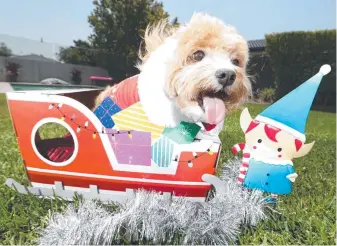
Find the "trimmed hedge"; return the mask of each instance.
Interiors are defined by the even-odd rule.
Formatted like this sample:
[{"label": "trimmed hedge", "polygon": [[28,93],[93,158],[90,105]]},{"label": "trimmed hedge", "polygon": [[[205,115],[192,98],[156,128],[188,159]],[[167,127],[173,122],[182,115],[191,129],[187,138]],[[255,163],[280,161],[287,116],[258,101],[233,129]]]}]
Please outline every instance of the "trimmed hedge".
[{"label": "trimmed hedge", "polygon": [[325,76],[318,91],[313,105],[316,106],[332,107],[336,110],[336,30],[322,30],[324,31],[302,32],[304,31],[294,32],[287,32],[283,33],[266,35],[266,51],[269,56],[275,79],[276,89],[276,99],[279,99],[301,84],[319,71],[322,64],[330,64],[332,68],[331,72]]},{"label": "trimmed hedge", "polygon": [[247,69],[248,74],[250,75],[252,79],[251,80],[254,94],[255,93],[260,90],[266,88],[275,87],[274,78],[272,69],[269,58],[267,55],[263,54],[254,54],[250,57]]}]

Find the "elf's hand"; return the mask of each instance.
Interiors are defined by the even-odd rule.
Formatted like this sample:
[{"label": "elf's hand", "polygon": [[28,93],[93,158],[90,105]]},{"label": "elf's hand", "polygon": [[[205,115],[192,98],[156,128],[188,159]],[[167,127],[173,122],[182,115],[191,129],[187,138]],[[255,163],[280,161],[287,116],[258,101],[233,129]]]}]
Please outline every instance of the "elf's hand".
[{"label": "elf's hand", "polygon": [[295,182],[295,181],[298,176],[298,174],[297,173],[293,173],[286,176],[286,178],[288,178],[291,182]]}]

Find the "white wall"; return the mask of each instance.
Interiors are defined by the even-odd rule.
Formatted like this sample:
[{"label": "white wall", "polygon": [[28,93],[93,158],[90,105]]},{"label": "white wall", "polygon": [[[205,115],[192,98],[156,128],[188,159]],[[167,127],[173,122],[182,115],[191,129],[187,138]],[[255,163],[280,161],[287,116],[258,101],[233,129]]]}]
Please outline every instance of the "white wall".
[{"label": "white wall", "polygon": [[71,83],[71,71],[74,67],[82,71],[82,85],[90,85],[91,83],[89,76],[109,76],[107,71],[99,67],[82,66],[78,65],[58,63],[58,62],[41,61],[37,61],[25,59],[16,58],[6,58],[0,56],[0,81],[6,81],[6,73],[5,68],[6,60],[8,61],[15,62],[21,65],[20,72],[17,82],[24,82],[35,83],[47,78],[57,78]]},{"label": "white wall", "polygon": [[5,59],[2,58],[5,58],[0,56],[0,82],[2,81],[6,81],[6,73],[5,66],[6,62]]}]

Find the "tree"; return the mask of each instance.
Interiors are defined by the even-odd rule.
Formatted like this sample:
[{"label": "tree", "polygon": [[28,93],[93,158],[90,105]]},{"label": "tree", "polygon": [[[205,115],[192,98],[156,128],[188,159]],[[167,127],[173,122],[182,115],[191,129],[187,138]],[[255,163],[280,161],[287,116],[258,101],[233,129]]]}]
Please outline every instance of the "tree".
[{"label": "tree", "polygon": [[[59,56],[61,61],[69,63],[87,65],[96,65],[105,68],[115,80],[121,80],[138,72],[135,67],[138,57],[138,51],[147,25],[169,17],[168,13],[164,11],[162,3],[159,3],[154,0],[129,0],[125,1],[119,0],[93,0],[94,9],[88,18],[88,22],[93,29],[93,34],[89,36],[89,41],[84,41],[78,40],[73,42],[75,45],[69,48],[61,49]],[[180,25],[176,17],[171,24]]]},{"label": "tree", "polygon": [[9,48],[8,48],[6,44],[2,42],[1,44],[0,42],[0,56],[3,56],[8,57],[12,55],[12,50]]},{"label": "tree", "polygon": [[74,46],[72,46],[68,48],[61,47],[59,52],[58,54],[59,60],[65,62],[65,63],[76,64],[81,65],[96,66],[97,64],[95,60],[95,54],[90,43],[86,41],[80,40],[74,40]]},{"label": "tree", "polygon": [[171,21],[171,25],[178,27],[180,25],[177,17],[176,17]]},{"label": "tree", "polygon": [[147,25],[169,16],[163,9],[163,4],[152,0],[130,0],[126,1],[106,0],[95,0],[94,3],[95,8],[89,17],[88,20],[94,32],[89,38],[95,48],[105,51],[100,54],[100,60],[104,63],[102,64],[115,79],[119,80],[137,73],[137,69],[134,67],[137,60],[139,46],[142,40],[141,37],[144,33]]}]

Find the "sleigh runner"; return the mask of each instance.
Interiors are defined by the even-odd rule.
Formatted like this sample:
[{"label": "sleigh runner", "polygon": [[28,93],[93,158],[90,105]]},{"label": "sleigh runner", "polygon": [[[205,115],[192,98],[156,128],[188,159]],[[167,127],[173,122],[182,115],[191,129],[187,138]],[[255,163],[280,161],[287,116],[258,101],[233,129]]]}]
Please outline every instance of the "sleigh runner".
[{"label": "sleigh runner", "polygon": [[[72,199],[76,192],[89,199],[99,199],[103,201],[119,201],[131,197],[135,190],[142,189],[159,192],[167,197],[174,196],[183,196],[195,201],[205,201],[212,186],[203,180],[203,175],[214,175],[222,146],[218,137],[201,138],[197,136],[189,142],[179,138],[186,133],[180,131],[184,126],[177,132],[169,128],[149,126],[136,127],[146,118],[138,112],[131,115],[129,111],[136,109],[131,107],[116,113],[111,119],[117,122],[112,128],[104,127],[102,117],[91,111],[92,100],[99,91],[94,89],[87,90],[24,92],[15,92],[7,93],[7,100],[17,140],[25,168],[32,187],[24,187],[14,180],[8,179],[5,183],[21,193],[30,193],[40,196],[50,196],[55,195],[68,199]],[[68,133],[65,137],[54,139],[42,139],[39,133],[39,127],[49,123],[58,124],[66,129]],[[123,115],[131,118],[135,115],[141,119],[126,120]],[[128,124],[138,129],[124,129]],[[137,110],[138,105],[133,105]]]}]

